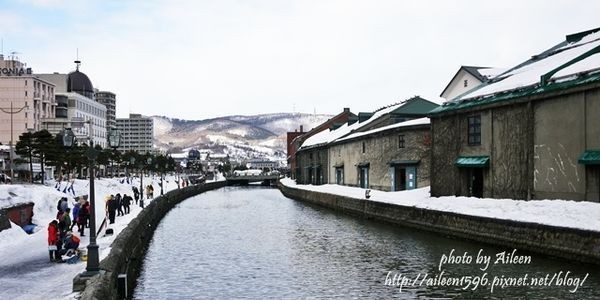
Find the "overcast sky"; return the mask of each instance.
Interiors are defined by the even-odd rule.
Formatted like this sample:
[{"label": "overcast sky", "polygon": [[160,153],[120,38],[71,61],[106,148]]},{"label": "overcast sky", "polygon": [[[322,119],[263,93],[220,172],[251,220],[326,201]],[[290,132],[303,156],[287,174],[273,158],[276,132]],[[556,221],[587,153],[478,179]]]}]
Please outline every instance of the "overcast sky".
[{"label": "overcast sky", "polygon": [[349,106],[353,112],[368,111],[417,95],[434,101],[461,65],[510,67],[562,41],[565,35],[598,27],[600,1],[452,1],[315,0],[295,1],[276,0],[266,1],[221,0],[203,1],[146,0],[140,1],[0,0],[0,35],[3,39],[5,56],[13,51],[37,73],[59,72],[66,73],[74,70],[77,48],[82,62],[81,70],[89,76],[94,86],[117,94],[117,117],[126,117],[130,112],[188,119],[199,119],[235,114],[254,114],[280,112],[297,112],[335,114]]}]

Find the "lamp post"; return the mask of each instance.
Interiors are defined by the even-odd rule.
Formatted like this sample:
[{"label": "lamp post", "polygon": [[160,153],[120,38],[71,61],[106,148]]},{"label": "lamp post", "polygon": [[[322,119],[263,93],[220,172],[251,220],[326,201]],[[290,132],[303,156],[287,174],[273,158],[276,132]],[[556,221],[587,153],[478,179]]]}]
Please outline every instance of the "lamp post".
[{"label": "lamp post", "polygon": [[[117,129],[112,128],[109,133],[108,138],[109,146],[114,149],[113,150],[113,155],[115,150],[119,147],[121,139],[121,134],[119,130]],[[111,162],[113,166],[111,172],[112,170],[112,175],[114,178],[114,163],[112,159]]]},{"label": "lamp post", "polygon": [[[88,135],[89,143],[88,149],[85,153],[88,159],[88,165],[90,181],[89,184],[90,188],[89,192],[90,208],[90,236],[89,245],[87,246],[88,252],[88,257],[86,271],[83,275],[85,277],[89,277],[98,274],[100,269],[99,264],[99,255],[97,242],[95,205],[95,187],[94,183],[95,169],[95,160],[98,154],[94,148],[92,136],[93,123],[89,120],[85,122],[89,125]],[[75,140],[75,136],[70,128],[64,129],[63,138],[63,143],[65,147],[69,147],[73,146]]]},{"label": "lamp post", "polygon": [[[144,166],[144,160],[142,159],[141,158],[139,162],[140,176],[140,207],[144,208],[143,190],[143,180],[144,172],[143,174]],[[152,158],[150,157],[149,156],[146,160],[147,165],[151,165],[152,161]]]},{"label": "lamp post", "polygon": [[13,143],[14,145],[13,136],[13,115],[19,113],[25,109],[29,109],[29,108],[26,103],[26,105],[22,107],[18,108],[13,108],[13,103],[11,100],[10,108],[0,108],[0,111],[10,114],[10,135],[9,150],[10,170],[11,181],[10,179],[11,185],[14,179],[13,158]]},{"label": "lamp post", "polygon": [[[131,174],[134,167],[135,162],[135,158],[132,154],[132,156],[130,156],[129,161],[128,167],[129,167],[127,171],[128,175],[127,173],[128,178]],[[131,180],[133,186],[133,177]]]},{"label": "lamp post", "polygon": [[164,165],[164,161],[161,161],[159,165],[158,161],[156,164],[156,169],[159,173],[161,182],[160,184],[161,190],[161,197],[163,194],[163,179]]}]

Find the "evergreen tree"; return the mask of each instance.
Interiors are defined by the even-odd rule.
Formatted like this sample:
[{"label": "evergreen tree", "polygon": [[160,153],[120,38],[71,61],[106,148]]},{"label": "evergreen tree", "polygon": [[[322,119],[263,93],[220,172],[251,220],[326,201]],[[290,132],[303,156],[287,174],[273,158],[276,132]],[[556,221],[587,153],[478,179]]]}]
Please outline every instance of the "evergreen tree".
[{"label": "evergreen tree", "polygon": [[45,129],[40,131],[33,133],[33,155],[38,158],[39,158],[40,162],[41,172],[41,183],[44,184],[45,172],[45,163],[48,155],[53,155],[50,153],[55,153],[53,148],[56,147],[53,136]]},{"label": "evergreen tree", "polygon": [[31,181],[33,184],[33,166],[34,138],[32,132],[25,132],[19,136],[19,140],[15,146],[15,153],[21,157],[21,159],[17,159],[16,162],[28,162],[30,167]]}]

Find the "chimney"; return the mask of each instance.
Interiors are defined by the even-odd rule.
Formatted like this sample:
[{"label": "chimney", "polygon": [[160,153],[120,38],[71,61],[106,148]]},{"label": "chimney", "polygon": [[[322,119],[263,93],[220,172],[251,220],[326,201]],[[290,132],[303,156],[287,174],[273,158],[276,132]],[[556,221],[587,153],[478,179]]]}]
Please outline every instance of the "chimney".
[{"label": "chimney", "polygon": [[348,113],[350,112],[350,108],[343,108],[343,112]]},{"label": "chimney", "polygon": [[300,125],[300,131],[302,134],[303,130],[303,125]]}]

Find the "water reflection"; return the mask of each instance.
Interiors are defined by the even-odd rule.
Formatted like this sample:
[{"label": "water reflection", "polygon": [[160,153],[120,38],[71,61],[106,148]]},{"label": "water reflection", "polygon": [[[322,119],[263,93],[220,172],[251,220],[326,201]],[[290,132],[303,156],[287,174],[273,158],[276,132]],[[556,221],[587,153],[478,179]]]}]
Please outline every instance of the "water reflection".
[{"label": "water reflection", "polygon": [[[495,265],[486,270],[488,277],[498,276],[515,277],[526,274],[542,276],[564,270],[570,270],[579,276],[591,273],[583,287],[572,295],[565,287],[523,287],[497,288],[492,295],[488,287],[480,287],[472,291],[454,287],[416,284],[403,287],[401,293],[397,284],[386,285],[386,274],[396,274],[413,279],[426,273],[431,279],[440,273],[439,266],[440,257],[452,249],[461,254],[465,252],[475,256],[480,249],[489,255],[508,250],[444,237],[439,235],[393,226],[336,213],[326,209],[307,205],[283,197],[277,189],[230,187],[203,194],[185,201],[168,214],[158,228],[149,249],[135,295],[139,299],[303,299],[307,298],[374,299],[392,298],[405,299],[483,299],[521,298],[526,299],[595,299],[600,276],[591,266],[574,264],[533,255],[530,265]],[[449,264],[443,268],[447,277],[473,276],[483,274],[478,264]]]}]

